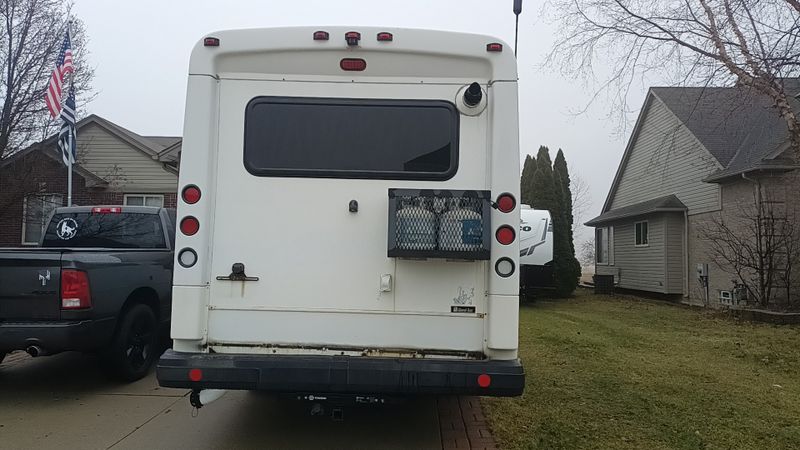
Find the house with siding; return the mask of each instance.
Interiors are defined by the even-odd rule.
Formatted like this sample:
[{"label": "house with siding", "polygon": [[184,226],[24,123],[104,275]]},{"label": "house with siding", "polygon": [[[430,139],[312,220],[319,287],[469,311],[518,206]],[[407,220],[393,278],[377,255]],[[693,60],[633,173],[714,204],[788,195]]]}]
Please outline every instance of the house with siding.
[{"label": "house with siding", "polygon": [[[613,275],[618,287],[667,295],[693,303],[716,306],[746,303],[746,291],[739,286],[729,264],[720,258],[708,239],[708,228],[727,219],[736,219],[747,208],[759,206],[766,199],[788,218],[800,209],[800,197],[791,194],[800,180],[800,167],[790,146],[787,127],[770,100],[744,87],[679,88],[657,87],[649,90],[600,214],[585,224],[595,228],[596,258],[595,274]],[[787,93],[800,95],[800,80],[787,78],[784,82]],[[785,294],[786,299],[799,288],[796,282]],[[794,108],[800,112],[800,104],[791,97]]]},{"label": "house with siding", "polygon": [[[108,205],[146,205],[174,207],[176,203],[177,180],[182,138],[169,136],[141,136],[97,115],[90,115],[77,123],[77,161],[73,168],[73,205],[103,204]],[[54,208],[67,205],[67,169],[56,146],[56,135],[0,160],[0,246],[37,245],[48,216]]]}]

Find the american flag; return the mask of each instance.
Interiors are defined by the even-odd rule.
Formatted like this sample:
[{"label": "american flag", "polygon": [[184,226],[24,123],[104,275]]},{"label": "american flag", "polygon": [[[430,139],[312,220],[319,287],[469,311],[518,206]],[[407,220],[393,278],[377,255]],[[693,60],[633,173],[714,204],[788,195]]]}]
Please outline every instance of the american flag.
[{"label": "american flag", "polygon": [[62,121],[62,125],[59,132],[58,145],[65,165],[70,166],[75,163],[76,155],[76,133],[75,96],[74,89],[70,88],[67,97],[64,102],[60,114]]},{"label": "american flag", "polygon": [[62,86],[66,75],[70,73],[74,72],[73,59],[71,45],[71,41],[69,31],[67,31],[56,61],[56,66],[51,74],[48,88],[45,97],[45,101],[49,110],[51,117],[54,118],[59,115],[62,107],[61,101],[62,99]]}]

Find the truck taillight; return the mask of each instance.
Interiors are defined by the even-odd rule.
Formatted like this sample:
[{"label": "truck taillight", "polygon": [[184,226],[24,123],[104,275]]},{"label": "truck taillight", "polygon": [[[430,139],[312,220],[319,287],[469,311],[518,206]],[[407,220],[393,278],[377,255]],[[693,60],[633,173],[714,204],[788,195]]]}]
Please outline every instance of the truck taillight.
[{"label": "truck taillight", "polygon": [[120,207],[96,207],[92,208],[92,213],[95,214],[118,214],[122,212],[122,208]]},{"label": "truck taillight", "polygon": [[67,310],[91,308],[92,307],[88,276],[86,272],[72,269],[63,269],[61,273],[61,308]]}]

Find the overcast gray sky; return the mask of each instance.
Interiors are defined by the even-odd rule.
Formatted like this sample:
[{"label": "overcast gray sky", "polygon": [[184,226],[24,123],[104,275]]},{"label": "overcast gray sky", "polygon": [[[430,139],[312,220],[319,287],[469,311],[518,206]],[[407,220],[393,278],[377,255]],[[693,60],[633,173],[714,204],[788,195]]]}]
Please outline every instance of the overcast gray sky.
[{"label": "overcast gray sky", "polygon": [[[89,59],[96,69],[94,86],[98,96],[83,113],[95,113],[142,135],[181,135],[188,59],[191,48],[199,38],[214,30],[258,27],[347,25],[357,30],[359,25],[440,29],[494,35],[514,45],[514,18],[511,0],[296,0],[292,1],[200,0],[142,0],[121,2],[104,0],[76,0],[75,14],[85,22],[89,39]],[[618,124],[607,120],[607,103],[597,102],[583,114],[574,114],[585,107],[591,93],[580,80],[567,79],[551,70],[542,70],[540,66],[557,30],[539,17],[542,0],[526,0],[520,21],[519,66],[521,152],[534,154],[540,145],[548,145],[553,153],[562,147],[570,164],[591,187],[593,204],[584,221],[599,212],[628,138],[615,132]],[[631,96],[632,104],[638,106],[645,95],[643,88]]]}]

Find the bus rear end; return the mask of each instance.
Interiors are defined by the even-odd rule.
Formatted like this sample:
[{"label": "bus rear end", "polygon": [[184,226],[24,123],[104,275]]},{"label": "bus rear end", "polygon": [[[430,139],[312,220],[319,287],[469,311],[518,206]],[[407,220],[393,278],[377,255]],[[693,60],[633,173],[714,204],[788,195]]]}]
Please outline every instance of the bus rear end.
[{"label": "bus rear end", "polygon": [[519,163],[516,64],[512,53],[501,41],[485,36],[421,30],[329,27],[324,29],[298,28],[227,31],[212,34],[197,45],[191,56],[181,168],[172,323],[174,349],[164,354],[157,369],[161,385],[195,389],[247,389],[309,394],[428,394],[451,393],[508,396],[521,394],[525,376],[518,358]]}]

